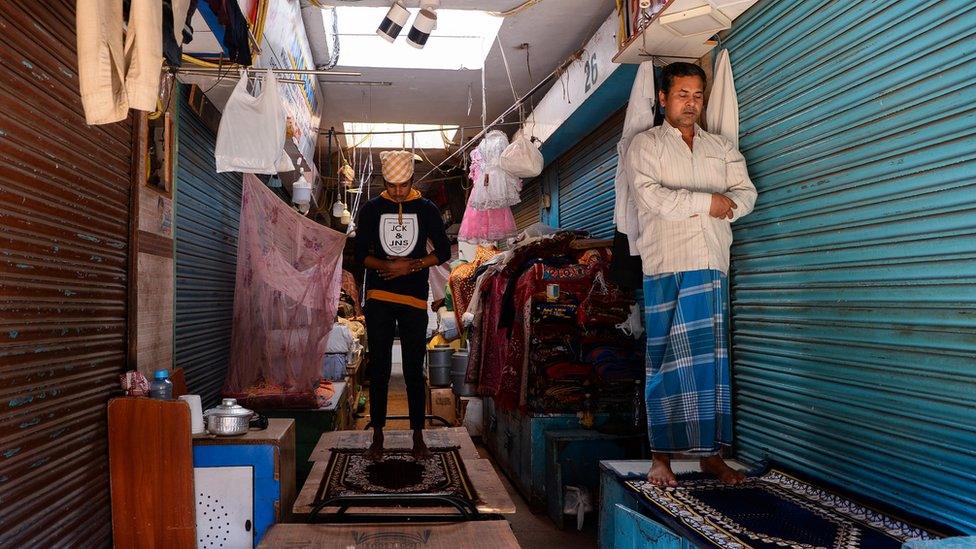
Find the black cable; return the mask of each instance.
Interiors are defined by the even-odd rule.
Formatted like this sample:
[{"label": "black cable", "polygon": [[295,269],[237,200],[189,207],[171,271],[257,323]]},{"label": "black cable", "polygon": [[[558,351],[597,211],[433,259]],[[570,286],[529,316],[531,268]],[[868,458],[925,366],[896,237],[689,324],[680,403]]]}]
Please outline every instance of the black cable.
[{"label": "black cable", "polygon": [[218,61],[218,74],[217,79],[208,89],[203,92],[205,95],[219,84],[224,77],[229,73],[229,68],[227,72],[221,72],[223,69],[223,63],[224,57],[222,51],[220,57]]}]

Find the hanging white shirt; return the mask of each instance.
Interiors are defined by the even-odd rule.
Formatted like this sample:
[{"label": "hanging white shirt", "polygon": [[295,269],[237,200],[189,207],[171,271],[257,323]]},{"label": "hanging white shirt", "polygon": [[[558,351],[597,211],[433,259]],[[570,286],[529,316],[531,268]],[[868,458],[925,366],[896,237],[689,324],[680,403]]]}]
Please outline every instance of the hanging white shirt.
[{"label": "hanging white shirt", "polygon": [[[727,273],[732,239],[730,223],[752,212],[757,194],[748,174],[744,157],[727,138],[706,132],[696,125],[692,151],[683,140],[680,132],[666,121],[661,125],[635,136],[628,152],[627,161],[632,176],[631,189],[637,208],[641,228],[637,243],[645,275],[712,269]],[[733,220],[717,219],[709,215],[712,193],[723,193],[736,203]]]},{"label": "hanging white shirt", "polygon": [[619,232],[627,235],[631,255],[638,255],[637,241],[640,233],[638,212],[630,193],[631,186],[630,181],[631,175],[627,169],[627,152],[634,136],[652,127],[654,120],[655,91],[653,62],[647,60],[639,66],[632,88],[626,111],[621,138],[617,144],[618,160],[615,178],[615,197],[614,222]]},{"label": "hanging white shirt", "polygon": [[738,149],[739,115],[737,98],[728,50],[722,50],[716,65],[712,88],[709,96],[707,109],[705,113],[706,124],[710,133],[721,135],[729,139],[733,146]]}]

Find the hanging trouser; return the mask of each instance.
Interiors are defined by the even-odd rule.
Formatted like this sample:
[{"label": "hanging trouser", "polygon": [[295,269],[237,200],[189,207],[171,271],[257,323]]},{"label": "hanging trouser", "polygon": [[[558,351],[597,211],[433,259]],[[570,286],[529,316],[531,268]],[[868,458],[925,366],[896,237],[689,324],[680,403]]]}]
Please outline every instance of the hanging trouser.
[{"label": "hanging trouser", "polygon": [[375,429],[385,427],[389,383],[392,365],[392,348],[395,336],[399,333],[403,363],[403,371],[406,385],[411,429],[418,430],[423,428],[426,410],[426,382],[424,372],[424,359],[426,351],[426,334],[428,319],[426,310],[405,305],[371,299],[366,302],[365,315],[370,357],[369,368],[370,390],[370,422]]}]

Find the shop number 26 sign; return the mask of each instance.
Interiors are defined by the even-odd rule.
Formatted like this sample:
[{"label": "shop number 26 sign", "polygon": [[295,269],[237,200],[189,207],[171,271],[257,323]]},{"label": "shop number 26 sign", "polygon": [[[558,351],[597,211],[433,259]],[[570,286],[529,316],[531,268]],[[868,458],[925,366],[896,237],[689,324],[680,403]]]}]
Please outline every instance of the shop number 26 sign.
[{"label": "shop number 26 sign", "polygon": [[597,85],[599,74],[597,60],[597,54],[593,53],[588,58],[584,60],[585,86],[584,93],[588,93]]}]

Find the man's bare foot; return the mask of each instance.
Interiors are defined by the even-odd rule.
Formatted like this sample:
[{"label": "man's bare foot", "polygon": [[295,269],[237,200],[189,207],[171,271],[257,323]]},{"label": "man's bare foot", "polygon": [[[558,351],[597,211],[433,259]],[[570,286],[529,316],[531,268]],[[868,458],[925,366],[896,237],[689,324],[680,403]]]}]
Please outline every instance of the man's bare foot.
[{"label": "man's bare foot", "polygon": [[677,479],[670,466],[670,456],[666,454],[655,453],[653,456],[652,465],[647,477],[650,483],[657,486],[674,487],[678,486]]},{"label": "man's bare foot", "polygon": [[377,461],[381,460],[383,453],[383,448],[384,438],[381,430],[377,429],[374,432],[372,443],[364,456],[366,460]]},{"label": "man's bare foot", "polygon": [[735,485],[743,483],[746,478],[744,474],[729,467],[719,455],[714,455],[706,458],[702,458],[700,461],[702,471],[713,475],[721,482],[728,485]]},{"label": "man's bare foot", "polygon": [[433,455],[424,441],[422,431],[414,431],[413,438],[413,443],[412,456],[417,461],[428,459]]}]

